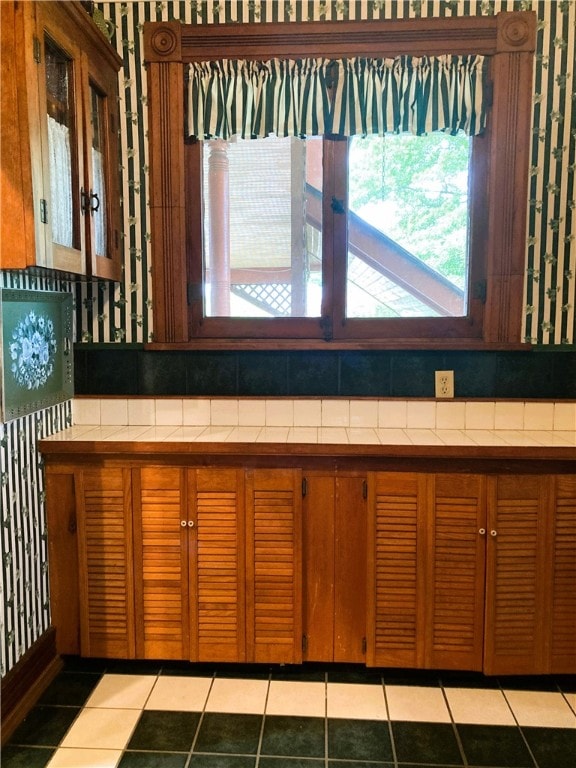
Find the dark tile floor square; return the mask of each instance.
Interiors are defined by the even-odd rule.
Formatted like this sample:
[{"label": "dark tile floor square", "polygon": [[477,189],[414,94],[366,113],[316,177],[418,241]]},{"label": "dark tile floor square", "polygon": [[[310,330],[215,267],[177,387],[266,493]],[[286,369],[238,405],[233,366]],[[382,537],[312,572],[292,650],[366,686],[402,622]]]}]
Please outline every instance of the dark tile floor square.
[{"label": "dark tile floor square", "polygon": [[539,768],[562,768],[576,765],[576,729],[552,728],[523,727],[522,731],[533,754],[537,761]]},{"label": "dark tile floor square", "polygon": [[265,721],[261,749],[262,755],[323,758],[325,753],[325,722],[324,718],[283,716],[266,716]]},{"label": "dark tile floor square", "polygon": [[383,678],[386,685],[404,685],[431,686],[433,687],[440,686],[440,675],[436,672],[429,672],[421,670],[401,669],[389,669],[383,671]]},{"label": "dark tile floor square", "polygon": [[13,744],[47,746],[57,747],[70,726],[80,712],[80,707],[42,706],[37,706],[32,709],[28,715],[12,735],[11,742]]},{"label": "dark tile floor square", "polygon": [[2,768],[45,768],[52,756],[55,750],[51,748],[43,748],[7,745],[1,749],[1,762]]},{"label": "dark tile floor square", "polygon": [[491,689],[498,689],[500,686],[498,678],[490,676],[486,676],[481,673],[471,672],[450,671],[441,673],[441,682],[444,687],[453,688],[453,687],[462,688]]},{"label": "dark tile floor square", "polygon": [[129,752],[125,752],[118,764],[118,768],[186,768],[188,757],[188,753],[182,753],[178,754],[165,752]]},{"label": "dark tile floor square", "polygon": [[377,669],[370,669],[360,665],[332,665],[329,670],[327,678],[328,682],[369,684],[382,685],[382,672]]},{"label": "dark tile floor square", "polygon": [[503,689],[552,692],[559,690],[555,678],[548,676],[521,676],[502,676],[498,678],[500,685]]},{"label": "dark tile floor square", "polygon": [[460,766],[464,764],[452,725],[444,723],[429,723],[395,721],[391,724],[395,746],[398,763],[421,763],[425,765],[433,764],[443,766]]},{"label": "dark tile floor square", "polygon": [[174,752],[187,752],[191,749],[200,719],[200,713],[192,712],[180,712],[147,710],[142,713],[127,747],[130,750],[144,750]]},{"label": "dark tile floor square", "polygon": [[576,675],[563,675],[555,677],[555,681],[562,692],[567,693],[576,693]]},{"label": "dark tile floor square", "polygon": [[259,764],[259,768],[324,768],[325,764],[325,760],[320,758],[312,758],[298,757],[294,758],[284,757],[269,757],[265,756],[260,758]]},{"label": "dark tile floor square", "polygon": [[457,728],[464,752],[470,765],[477,766],[496,766],[508,768],[533,768],[534,762],[518,728],[509,726],[458,724]]},{"label": "dark tile floor square", "polygon": [[255,757],[228,755],[192,755],[191,760],[189,764],[189,768],[254,768],[256,761]]},{"label": "dark tile floor square", "polygon": [[330,718],[328,722],[328,758],[333,759],[351,760],[388,761],[393,760],[393,756],[388,721],[382,721],[335,719]]},{"label": "dark tile floor square", "polygon": [[312,664],[294,665],[284,665],[271,669],[271,680],[307,682],[324,682],[326,678],[327,672],[326,665],[310,663]]},{"label": "dark tile floor square", "polygon": [[187,662],[164,662],[160,672],[160,676],[183,676],[206,677],[213,677],[216,672],[216,667],[212,664],[199,664]]},{"label": "dark tile floor square", "polygon": [[328,764],[330,768],[394,768],[395,764],[391,762],[357,761],[335,761],[329,760]]},{"label": "dark tile floor square", "polygon": [[216,677],[221,678],[253,679],[268,680],[270,676],[270,666],[263,664],[228,664],[219,666],[216,671]]},{"label": "dark tile floor square", "polygon": [[220,753],[227,753],[243,755],[251,755],[257,753],[263,715],[205,713],[202,720],[193,752]]},{"label": "dark tile floor square", "polygon": [[77,706],[83,706],[95,687],[101,679],[101,673],[71,672],[61,672],[49,686],[39,700],[39,704],[46,705]]}]

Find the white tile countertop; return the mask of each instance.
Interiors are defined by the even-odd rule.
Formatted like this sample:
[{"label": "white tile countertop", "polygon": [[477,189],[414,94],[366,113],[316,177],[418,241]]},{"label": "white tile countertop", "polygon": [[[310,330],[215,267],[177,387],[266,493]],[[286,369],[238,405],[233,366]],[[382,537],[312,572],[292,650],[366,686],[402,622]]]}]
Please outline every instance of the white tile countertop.
[{"label": "white tile countertop", "polygon": [[576,431],[531,430],[394,428],[332,427],[245,426],[223,425],[169,426],[76,425],[44,439],[43,442],[131,442],[164,443],[266,443],[371,446],[486,446],[576,447]]},{"label": "white tile countertop", "polygon": [[116,398],[79,398],[73,403],[74,425],[40,441],[40,450],[50,454],[80,452],[202,454],[302,455],[411,456],[515,458],[576,460],[576,402],[458,401],[375,399],[348,399]]}]

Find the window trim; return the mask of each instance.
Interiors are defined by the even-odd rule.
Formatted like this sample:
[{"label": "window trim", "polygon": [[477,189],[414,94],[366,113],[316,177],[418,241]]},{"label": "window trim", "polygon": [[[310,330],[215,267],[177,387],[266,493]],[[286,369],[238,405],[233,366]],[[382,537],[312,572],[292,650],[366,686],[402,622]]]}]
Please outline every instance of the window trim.
[{"label": "window trim", "polygon": [[[177,22],[149,22],[144,25],[145,58],[148,74],[151,236],[154,304],[154,341],[148,348],[209,348],[216,349],[293,348],[500,348],[520,346],[525,262],[529,150],[531,130],[532,78],[536,24],[535,12],[503,12],[493,16],[375,21],[279,23],[227,25],[184,25]],[[331,340],[281,337],[237,338],[195,337],[202,278],[201,244],[193,234],[201,228],[199,149],[184,141],[184,68],[190,61],[226,58],[268,59],[272,50],[277,57],[325,56],[329,57],[458,54],[483,54],[490,57],[493,94],[489,133],[481,160],[487,171],[488,186],[479,193],[473,225],[479,227],[485,256],[486,296],[471,300],[482,303],[481,321],[475,320],[453,337],[449,328],[437,335],[373,338],[353,336]],[[324,199],[332,199],[325,189]]]}]

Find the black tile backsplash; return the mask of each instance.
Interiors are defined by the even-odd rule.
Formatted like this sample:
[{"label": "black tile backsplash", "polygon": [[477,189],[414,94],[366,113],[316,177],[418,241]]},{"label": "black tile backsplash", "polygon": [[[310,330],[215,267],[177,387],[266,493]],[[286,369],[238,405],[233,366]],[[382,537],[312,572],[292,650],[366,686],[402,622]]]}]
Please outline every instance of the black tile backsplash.
[{"label": "black tile backsplash", "polygon": [[445,351],[189,351],[167,352],[148,351],[133,345],[77,345],[75,349],[75,392],[79,395],[217,396],[258,397],[290,396],[393,397],[434,397],[434,371],[439,370],[454,370],[455,396],[460,398],[555,399],[576,399],[576,353],[575,349],[541,348],[523,352]]}]

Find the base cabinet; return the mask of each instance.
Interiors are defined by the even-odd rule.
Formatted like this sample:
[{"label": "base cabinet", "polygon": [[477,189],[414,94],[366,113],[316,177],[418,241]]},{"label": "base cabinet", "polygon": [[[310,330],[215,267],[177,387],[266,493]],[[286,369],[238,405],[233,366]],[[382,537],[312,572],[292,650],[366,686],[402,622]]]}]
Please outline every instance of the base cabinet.
[{"label": "base cabinet", "polygon": [[569,475],[535,476],[518,475],[489,477],[488,486],[489,545],[487,553],[485,669],[488,674],[538,674],[575,672],[576,666],[576,477]]},{"label": "base cabinet", "polygon": [[377,472],[369,475],[369,537],[368,628],[367,661],[368,665],[478,670],[482,669],[484,588],[485,510],[485,478],[479,475],[445,475]]},{"label": "base cabinet", "polygon": [[[60,642],[59,652],[95,657],[189,660],[193,661],[293,663],[302,662],[302,630],[301,479],[299,470],[250,470],[151,466],[134,468],[128,467],[78,468],[48,474],[48,507],[52,563],[57,562],[65,545],[77,543],[77,568],[69,566],[66,571],[79,573],[77,588],[57,576],[57,565],[51,568],[56,620],[68,627]],[[79,645],[63,602],[73,601],[75,588],[79,612]]]},{"label": "base cabinet", "polygon": [[377,472],[369,476],[367,663],[371,665],[450,669],[481,670],[488,674],[524,674],[573,673],[576,667],[576,478],[571,475],[463,475]]},{"label": "base cabinet", "polygon": [[189,469],[176,467],[148,467],[133,470],[134,555],[137,657],[235,662],[246,661],[244,599],[244,510],[243,473],[238,470]]},{"label": "base cabinet", "polygon": [[576,673],[576,474],[516,474],[318,470],[195,466],[104,460],[100,462],[47,463],[46,478],[52,612],[60,653],[100,657],[185,660],[205,662],[299,663],[309,661],[364,663],[370,666],[469,670],[495,674]]}]

